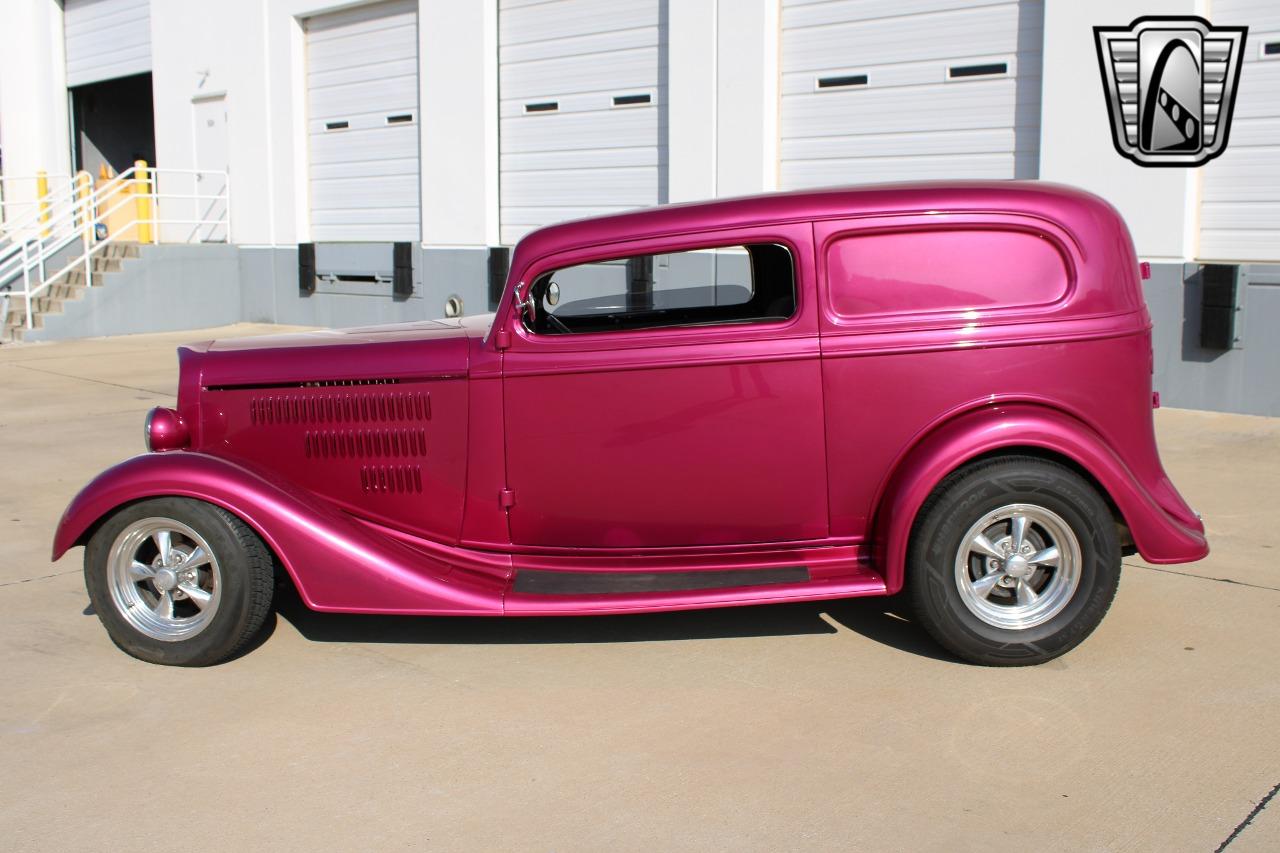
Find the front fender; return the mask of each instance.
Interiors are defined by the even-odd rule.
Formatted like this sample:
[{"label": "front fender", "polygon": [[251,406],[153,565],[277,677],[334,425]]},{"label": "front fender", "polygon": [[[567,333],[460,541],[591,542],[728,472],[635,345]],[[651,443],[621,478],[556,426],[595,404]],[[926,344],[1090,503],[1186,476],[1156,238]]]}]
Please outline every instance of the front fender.
[{"label": "front fender", "polygon": [[455,569],[438,545],[435,552],[405,543],[341,512],[310,495],[235,462],[195,452],[173,451],[136,456],[104,472],[83,489],[66,508],[55,533],[52,557],[56,561],[70,548],[83,543],[96,525],[118,507],[147,498],[165,496],[187,497],[210,502],[236,515],[257,532],[272,549],[291,576],[304,602],[313,609],[329,611],[433,614],[501,613],[502,581]]},{"label": "front fender", "polygon": [[[1057,410],[1033,404],[1009,404],[983,408],[959,416],[935,429],[920,441],[900,460],[878,503],[872,530],[877,567],[883,572],[889,592],[898,592],[903,586],[906,556],[911,531],[920,508],[929,495],[946,476],[970,460],[997,451],[1029,447],[1066,457],[1091,474],[1119,510],[1143,558],[1152,563],[1174,563],[1198,560],[1209,553],[1203,526],[1181,500],[1161,470],[1156,482],[1144,483],[1096,431],[1078,419]],[[1163,495],[1166,506],[1156,500],[1155,494]]]}]

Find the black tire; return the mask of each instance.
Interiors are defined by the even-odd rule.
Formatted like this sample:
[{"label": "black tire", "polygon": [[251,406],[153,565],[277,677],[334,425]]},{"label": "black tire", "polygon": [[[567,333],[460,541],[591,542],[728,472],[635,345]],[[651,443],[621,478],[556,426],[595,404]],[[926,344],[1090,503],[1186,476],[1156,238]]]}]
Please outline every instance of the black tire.
[{"label": "black tire", "polygon": [[[118,510],[96,529],[86,546],[84,567],[85,581],[91,604],[114,643],[123,651],[145,662],[178,666],[205,666],[221,663],[237,655],[257,636],[270,612],[274,586],[272,553],[253,530],[233,515],[207,502],[183,498],[168,497],[143,500]],[[216,607],[193,635],[178,639],[157,639],[131,623],[113,594],[112,554],[118,540],[153,518],[177,521],[199,535],[216,557],[218,584]],[[160,596],[155,581],[137,581],[143,594],[153,600]],[[198,617],[199,613],[192,600],[185,606]],[[176,615],[176,607],[170,607],[170,615]],[[181,592],[180,586],[174,594],[175,599]]]},{"label": "black tire", "polygon": [[[1115,522],[1107,504],[1092,485],[1069,467],[1036,457],[1005,456],[975,463],[952,474],[934,491],[917,516],[908,549],[906,583],[916,618],[942,646],[966,661],[984,665],[1013,666],[1039,664],[1062,655],[1082,642],[1098,626],[1115,596],[1119,581],[1121,553]],[[975,558],[996,567],[1004,567],[1008,562],[985,560],[968,547],[962,559],[960,549],[971,529],[1000,508],[1019,504],[1043,508],[1066,524],[1078,544],[1078,582],[1054,616],[1031,627],[1009,628],[980,617],[966,602],[959,573]],[[1019,579],[1002,577],[1013,589],[999,588],[995,604],[1015,605]],[[1042,594],[1059,568],[1046,565],[1040,579]]]}]

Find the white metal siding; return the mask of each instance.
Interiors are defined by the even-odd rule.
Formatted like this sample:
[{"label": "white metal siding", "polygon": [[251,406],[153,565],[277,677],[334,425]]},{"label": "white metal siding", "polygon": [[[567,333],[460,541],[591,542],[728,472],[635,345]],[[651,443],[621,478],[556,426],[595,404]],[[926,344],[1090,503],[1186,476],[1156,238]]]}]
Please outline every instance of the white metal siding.
[{"label": "white metal siding", "polygon": [[[499,19],[501,240],[509,245],[534,228],[559,221],[665,202],[666,146],[665,36],[658,0],[501,0]],[[647,104],[614,106],[614,96],[650,96]],[[557,104],[554,111],[526,112],[528,104]]]},{"label": "white metal siding", "polygon": [[[312,239],[318,241],[418,241],[420,237],[420,144],[419,139],[417,5],[413,0],[359,7],[306,20],[310,207]],[[410,116],[409,120],[397,123],[394,118]]]},{"label": "white metal siding", "polygon": [[[1043,0],[999,3],[963,0],[784,0],[782,21],[781,138],[781,186],[785,188],[922,179],[1036,177],[1038,173],[1043,19]],[[948,79],[951,66],[1007,64],[1006,74]],[[819,89],[819,78],[866,75],[864,84]]]},{"label": "white metal siding", "polygon": [[1280,261],[1280,54],[1266,55],[1266,44],[1280,44],[1280,9],[1274,0],[1215,0],[1210,7],[1210,21],[1215,25],[1245,25],[1249,27],[1227,150],[1203,168],[1200,258],[1216,260]]},{"label": "white metal siding", "polygon": [[67,86],[72,87],[151,71],[149,0],[64,0],[64,33],[67,69]]}]

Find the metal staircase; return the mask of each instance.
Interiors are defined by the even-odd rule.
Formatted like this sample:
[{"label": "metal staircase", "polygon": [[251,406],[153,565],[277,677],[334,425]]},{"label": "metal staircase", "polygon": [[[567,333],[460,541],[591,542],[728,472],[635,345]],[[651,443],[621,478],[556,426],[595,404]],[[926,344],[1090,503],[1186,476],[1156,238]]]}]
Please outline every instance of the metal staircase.
[{"label": "metal staircase", "polygon": [[[229,242],[229,185],[226,173],[152,169],[141,163],[92,187],[88,173],[81,172],[59,189],[39,198],[26,215],[0,223],[0,343],[22,340],[24,331],[43,327],[43,316],[60,311],[65,302],[81,298],[86,288],[99,286],[129,258],[139,257],[139,243],[178,243]],[[188,182],[193,190],[213,186],[215,191],[179,192]]]}]

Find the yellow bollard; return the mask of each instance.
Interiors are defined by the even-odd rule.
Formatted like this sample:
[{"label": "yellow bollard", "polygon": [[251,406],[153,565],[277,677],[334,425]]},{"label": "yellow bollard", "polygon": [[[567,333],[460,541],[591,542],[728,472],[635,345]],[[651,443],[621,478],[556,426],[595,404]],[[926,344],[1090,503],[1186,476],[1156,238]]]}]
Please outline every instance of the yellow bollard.
[{"label": "yellow bollard", "polygon": [[[50,218],[50,206],[47,199],[49,194],[49,187],[47,173],[42,170],[37,172],[36,183],[36,189],[39,202],[40,219],[42,223],[47,223]],[[50,235],[50,231],[46,226],[42,231],[42,236],[46,237]]]},{"label": "yellow bollard", "polygon": [[89,200],[92,182],[88,172],[82,170],[75,175],[76,196],[79,210],[78,222],[82,228],[83,242],[87,250],[93,239],[93,227],[92,223],[93,213],[89,208]]},{"label": "yellow bollard", "polygon": [[152,210],[151,185],[146,161],[140,160],[134,162],[135,171],[133,185],[133,191],[135,195],[136,233],[138,242],[148,243],[152,241]]}]

